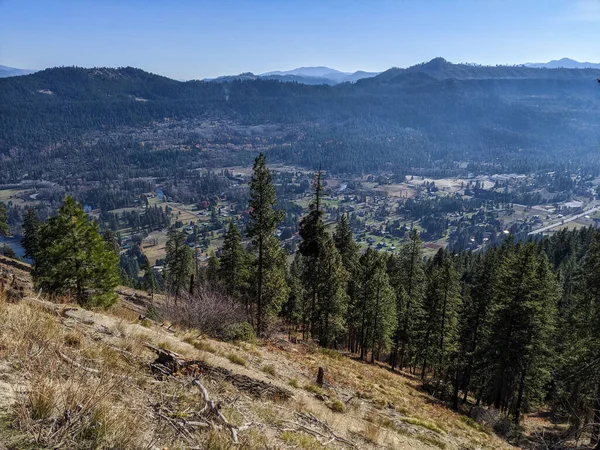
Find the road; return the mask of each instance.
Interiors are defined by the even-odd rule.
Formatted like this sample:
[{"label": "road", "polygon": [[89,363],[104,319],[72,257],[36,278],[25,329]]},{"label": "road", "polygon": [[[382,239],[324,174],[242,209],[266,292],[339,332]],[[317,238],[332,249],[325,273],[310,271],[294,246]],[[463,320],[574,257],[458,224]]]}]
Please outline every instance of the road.
[{"label": "road", "polygon": [[527,234],[532,235],[542,233],[547,231],[558,226],[560,226],[572,221],[578,219],[587,215],[590,215],[600,209],[600,205],[596,205],[586,210],[581,213],[566,217],[563,218],[559,221],[543,227],[532,231]]}]

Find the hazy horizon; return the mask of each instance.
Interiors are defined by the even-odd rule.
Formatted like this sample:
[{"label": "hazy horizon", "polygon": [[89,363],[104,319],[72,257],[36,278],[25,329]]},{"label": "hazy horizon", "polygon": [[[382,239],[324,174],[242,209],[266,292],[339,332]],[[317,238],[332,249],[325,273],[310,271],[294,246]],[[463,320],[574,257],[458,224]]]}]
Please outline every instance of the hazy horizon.
[{"label": "hazy horizon", "polygon": [[378,72],[394,67],[407,67],[440,56],[454,63],[468,62],[487,65],[543,62],[568,57],[579,61],[600,62],[596,40],[600,16],[600,0],[532,0],[523,2],[491,0],[485,3],[472,0],[418,2],[414,0],[400,2],[376,1],[363,4],[333,0],[325,2],[309,1],[302,4],[264,0],[250,3],[239,1],[175,1],[168,4],[156,1],[90,1],[58,0],[51,2],[36,0],[0,0],[0,65],[35,70],[57,66],[132,66],[176,79],[200,79],[250,72],[255,74],[311,66],[325,66],[345,72],[360,70]]}]

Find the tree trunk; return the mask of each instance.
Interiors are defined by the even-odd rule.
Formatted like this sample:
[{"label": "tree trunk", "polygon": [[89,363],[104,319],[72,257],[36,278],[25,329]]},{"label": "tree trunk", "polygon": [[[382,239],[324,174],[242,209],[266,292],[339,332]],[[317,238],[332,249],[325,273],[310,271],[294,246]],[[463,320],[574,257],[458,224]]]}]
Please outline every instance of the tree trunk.
[{"label": "tree trunk", "polygon": [[322,387],[323,386],[324,378],[324,371],[323,367],[319,367],[318,370],[317,378],[316,383],[320,386]]},{"label": "tree trunk", "polygon": [[594,401],[594,416],[593,420],[594,424],[592,433],[591,444],[596,443],[596,449],[600,450],[600,382],[597,387],[596,399]]}]

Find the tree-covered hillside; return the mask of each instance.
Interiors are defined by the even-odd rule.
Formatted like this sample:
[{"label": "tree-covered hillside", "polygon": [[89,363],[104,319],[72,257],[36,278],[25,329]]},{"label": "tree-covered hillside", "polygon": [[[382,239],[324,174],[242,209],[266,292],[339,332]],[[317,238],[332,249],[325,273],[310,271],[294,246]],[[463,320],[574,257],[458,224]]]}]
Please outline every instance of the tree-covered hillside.
[{"label": "tree-covered hillside", "polygon": [[[597,113],[600,95],[596,81],[600,70],[538,69],[526,67],[494,67],[452,64],[440,58],[408,69],[391,69],[375,77],[333,86],[297,84],[258,79],[217,82],[179,82],[131,68],[107,69],[87,69],[68,67],[49,69],[28,76],[0,79],[0,151],[4,155],[0,165],[4,178],[15,179],[43,165],[52,174],[52,160],[77,172],[92,159],[101,170],[114,155],[121,160],[120,167],[161,166],[155,162],[147,164],[139,158],[156,158],[145,148],[140,149],[140,128],[159,134],[159,125],[167,127],[162,137],[161,151],[177,150],[181,144],[207,151],[208,143],[233,144],[249,131],[232,131],[232,127],[278,126],[283,132],[276,136],[261,134],[272,160],[347,173],[387,169],[401,174],[411,168],[452,171],[461,162],[469,162],[469,171],[528,171],[552,169],[557,164],[574,164],[590,170],[597,169],[600,122]],[[253,155],[237,152],[219,152],[218,161],[230,163],[248,162]],[[180,165],[219,164],[213,161],[200,164],[193,152],[177,156]],[[198,122],[220,132],[207,140],[198,130]],[[202,158],[209,160],[215,155],[209,150]]]}]

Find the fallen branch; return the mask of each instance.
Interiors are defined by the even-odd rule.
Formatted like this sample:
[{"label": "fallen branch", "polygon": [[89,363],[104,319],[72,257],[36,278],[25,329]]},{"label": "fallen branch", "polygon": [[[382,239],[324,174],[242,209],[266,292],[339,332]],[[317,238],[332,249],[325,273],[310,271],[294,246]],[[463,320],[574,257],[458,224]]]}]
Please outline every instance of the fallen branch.
[{"label": "fallen branch", "polygon": [[220,381],[228,381],[236,388],[241,391],[247,392],[258,398],[267,398],[273,400],[286,400],[292,397],[292,392],[286,389],[273,384],[252,378],[242,374],[237,374],[225,368],[210,365],[204,361],[198,360],[189,360],[182,356],[169,350],[147,345],[148,348],[157,353],[158,357],[151,365],[153,372],[160,377],[171,375],[179,373],[196,378],[200,375]]},{"label": "fallen branch", "polygon": [[191,383],[199,389],[203,397],[205,404],[205,406],[203,410],[208,409],[208,412],[216,418],[223,425],[230,430],[232,437],[233,443],[239,443],[238,438],[238,432],[249,428],[253,423],[248,423],[239,427],[237,427],[230,423],[223,415],[220,411],[217,405],[211,400],[207,390],[200,382],[198,379],[194,379]]},{"label": "fallen branch", "polygon": [[59,351],[57,351],[57,352],[61,359],[62,359],[68,363],[89,373],[96,374],[96,375],[101,374],[99,370],[87,367],[79,363],[68,357]]},{"label": "fallen branch", "polygon": [[328,435],[308,427],[302,424],[298,424],[297,422],[289,422],[296,425],[302,430],[309,432],[314,435],[318,434],[324,438],[329,439],[328,443],[334,440],[339,442],[351,448],[358,450],[359,448],[353,443],[347,439],[342,437],[338,435],[324,422],[315,417],[313,414],[308,414],[296,411],[295,414],[297,417],[315,425],[326,431]]}]

